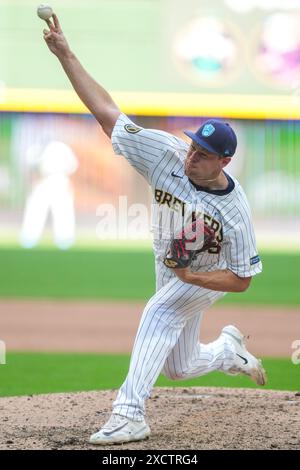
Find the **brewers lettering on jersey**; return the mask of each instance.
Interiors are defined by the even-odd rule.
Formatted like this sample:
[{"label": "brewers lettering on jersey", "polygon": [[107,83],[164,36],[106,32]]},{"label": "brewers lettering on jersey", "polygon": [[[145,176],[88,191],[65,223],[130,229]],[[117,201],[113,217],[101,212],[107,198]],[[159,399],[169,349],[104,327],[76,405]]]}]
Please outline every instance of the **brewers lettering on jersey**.
[{"label": "brewers lettering on jersey", "polygon": [[133,348],[128,374],[117,395],[110,418],[100,429],[90,437],[90,444],[101,445],[146,439],[150,434],[150,428],[145,419],[145,403],[160,372],[173,380],[197,377],[216,370],[229,374],[245,374],[258,385],[264,385],[266,380],[265,372],[260,361],[247,351],[242,333],[233,325],[224,326],[218,338],[209,344],[202,344],[199,340],[200,325],[204,312],[227,292],[241,292],[247,289],[253,276],[262,271],[262,265],[257,251],[250,209],[245,194],[238,181],[225,169],[235,154],[237,139],[234,131],[228,123],[219,120],[211,119],[203,123],[196,132],[186,131],[186,135],[191,139],[189,143],[163,131],[143,128],[123,114],[106,90],[87,73],[68,45],[55,13],[48,23],[49,30],[44,30],[44,38],[49,48],[58,58],[78,95],[94,115],[111,141],[115,153],[124,157],[146,180],[152,189],[154,206],[169,214],[186,213],[187,208],[215,232],[215,238],[222,249],[217,251],[212,248],[198,254],[188,267],[172,269],[163,263],[170,241],[157,230],[158,222],[155,216],[153,225],[156,280],[156,292],[148,302],[143,312]]}]

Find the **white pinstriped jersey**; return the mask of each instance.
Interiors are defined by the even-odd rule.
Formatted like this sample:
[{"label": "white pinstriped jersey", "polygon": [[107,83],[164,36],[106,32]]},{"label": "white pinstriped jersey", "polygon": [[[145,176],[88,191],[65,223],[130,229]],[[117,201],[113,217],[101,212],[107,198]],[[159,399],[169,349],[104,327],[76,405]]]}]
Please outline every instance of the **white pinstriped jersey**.
[{"label": "white pinstriped jersey", "polygon": [[[229,183],[227,190],[209,191],[194,185],[184,173],[184,160],[189,146],[186,142],[166,132],[138,127],[125,115],[121,113],[112,132],[112,144],[115,153],[124,156],[128,161],[147,181],[152,187],[155,203],[167,205],[170,210],[177,210],[185,204],[195,204],[203,206],[204,222],[215,230],[216,236],[222,247],[219,254],[205,252],[198,255],[192,265],[192,271],[210,271],[218,269],[228,269],[241,277],[249,277],[262,272],[262,265],[257,253],[255,237],[249,205],[243,189],[236,179],[225,173]],[[162,262],[168,246],[167,241],[155,239],[154,244],[154,249],[156,261],[157,288],[163,287],[174,275],[171,269],[166,268]]]}]

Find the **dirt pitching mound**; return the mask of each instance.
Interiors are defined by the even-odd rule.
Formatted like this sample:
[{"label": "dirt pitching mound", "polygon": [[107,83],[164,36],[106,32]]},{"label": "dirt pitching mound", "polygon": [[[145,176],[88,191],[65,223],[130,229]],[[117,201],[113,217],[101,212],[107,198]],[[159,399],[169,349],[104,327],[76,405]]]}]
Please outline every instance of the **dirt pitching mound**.
[{"label": "dirt pitching mound", "polygon": [[[149,440],[139,442],[113,446],[113,450],[120,449],[192,449],[196,450],[207,449],[300,449],[300,396],[294,392],[284,392],[247,389],[203,388],[155,388],[147,404],[147,414],[152,433]],[[0,410],[2,425],[0,429],[0,449],[87,449],[95,447],[88,444],[89,435],[100,427],[109,416],[112,403],[116,395],[116,391],[101,391],[64,394],[56,394],[0,398]],[[102,447],[98,449],[111,449],[111,446]]]}]

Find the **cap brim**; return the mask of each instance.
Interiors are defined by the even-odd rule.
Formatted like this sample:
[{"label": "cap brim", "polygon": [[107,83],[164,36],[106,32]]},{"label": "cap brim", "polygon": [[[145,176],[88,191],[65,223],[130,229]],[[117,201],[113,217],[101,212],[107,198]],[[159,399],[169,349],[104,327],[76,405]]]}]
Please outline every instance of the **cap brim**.
[{"label": "cap brim", "polygon": [[204,148],[210,152],[215,154],[220,155],[217,151],[210,146],[205,140],[198,137],[197,135],[190,131],[184,131],[184,134],[191,138],[191,139]]}]

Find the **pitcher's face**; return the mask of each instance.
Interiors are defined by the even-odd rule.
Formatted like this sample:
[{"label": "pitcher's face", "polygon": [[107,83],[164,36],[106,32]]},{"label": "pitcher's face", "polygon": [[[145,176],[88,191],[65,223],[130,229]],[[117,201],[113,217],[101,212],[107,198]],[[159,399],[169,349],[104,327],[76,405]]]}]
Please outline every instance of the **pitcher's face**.
[{"label": "pitcher's face", "polygon": [[185,173],[193,182],[193,179],[198,180],[212,180],[218,177],[224,166],[225,166],[229,163],[230,159],[229,157],[220,157],[219,155],[210,152],[196,143],[192,142],[188,151],[186,157],[184,165],[185,167]]}]

